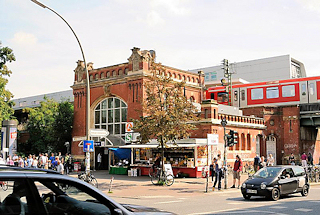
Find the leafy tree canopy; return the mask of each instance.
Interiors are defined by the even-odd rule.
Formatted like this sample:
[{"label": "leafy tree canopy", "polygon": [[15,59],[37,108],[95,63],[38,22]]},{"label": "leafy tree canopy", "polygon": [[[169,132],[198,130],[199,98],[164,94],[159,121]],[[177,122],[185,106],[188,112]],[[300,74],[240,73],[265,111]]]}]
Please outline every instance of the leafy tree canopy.
[{"label": "leafy tree canopy", "polygon": [[198,120],[196,113],[197,111],[194,105],[185,97],[183,93],[185,82],[175,82],[169,77],[165,76],[165,67],[158,63],[152,63],[150,80],[144,83],[144,88],[145,92],[142,104],[141,118],[134,121],[134,130],[140,133],[141,143],[146,143],[155,137],[162,147],[166,145],[166,143],[171,142],[175,143],[176,140],[189,137],[191,130],[196,129],[196,127],[193,122]]},{"label": "leafy tree canopy", "polygon": [[29,140],[28,140],[26,145],[21,147],[25,152],[29,153],[33,153],[53,151],[59,151],[66,152],[65,142],[71,143],[71,136],[73,120],[73,105],[67,101],[59,103],[51,99],[45,97],[45,101],[40,103],[40,107],[34,108],[26,108],[24,111],[28,112],[27,130],[30,136]]},{"label": "leafy tree canopy", "polygon": [[[13,71],[9,70],[6,64],[9,62],[15,61],[15,57],[13,53],[12,49],[11,49],[7,47],[2,47],[1,41],[0,44],[0,121],[11,119],[14,113],[14,111],[11,107],[15,104],[9,99],[13,98],[13,96],[11,92],[5,89],[8,82],[7,78],[5,77],[10,77],[11,72]],[[1,123],[0,126],[1,128]]]}]

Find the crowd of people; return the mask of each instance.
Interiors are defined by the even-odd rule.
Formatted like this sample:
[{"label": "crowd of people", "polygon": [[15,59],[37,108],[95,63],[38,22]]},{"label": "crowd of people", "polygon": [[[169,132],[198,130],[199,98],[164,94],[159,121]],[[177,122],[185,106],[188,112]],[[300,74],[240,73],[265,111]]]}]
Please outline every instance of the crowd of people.
[{"label": "crowd of people", "polygon": [[2,158],[2,163],[6,164],[7,165],[19,167],[24,168],[34,168],[51,169],[56,171],[62,174],[69,174],[70,171],[72,166],[72,159],[71,154],[66,153],[63,157],[60,151],[58,154],[53,153],[52,152],[50,157],[47,153],[41,153],[37,156],[33,154],[34,155],[31,154],[27,156],[19,156],[16,154],[12,155],[14,156],[9,155],[5,161],[4,161],[1,156],[0,160],[0,162]]}]

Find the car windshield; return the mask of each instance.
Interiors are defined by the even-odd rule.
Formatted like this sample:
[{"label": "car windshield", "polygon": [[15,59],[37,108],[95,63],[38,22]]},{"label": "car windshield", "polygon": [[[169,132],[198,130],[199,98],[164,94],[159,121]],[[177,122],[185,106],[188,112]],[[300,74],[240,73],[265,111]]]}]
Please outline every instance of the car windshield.
[{"label": "car windshield", "polygon": [[273,178],[277,176],[281,170],[283,168],[279,167],[265,167],[261,169],[254,174],[253,177],[258,178]]}]

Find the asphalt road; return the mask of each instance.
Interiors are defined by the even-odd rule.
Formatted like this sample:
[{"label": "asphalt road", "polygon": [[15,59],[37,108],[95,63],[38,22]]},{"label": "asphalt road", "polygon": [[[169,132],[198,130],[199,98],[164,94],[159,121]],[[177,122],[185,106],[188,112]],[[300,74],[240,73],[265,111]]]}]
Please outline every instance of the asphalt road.
[{"label": "asphalt road", "polygon": [[264,198],[254,197],[250,200],[244,200],[239,189],[231,189],[206,193],[202,191],[191,189],[188,191],[183,184],[169,187],[149,187],[149,192],[145,190],[143,195],[139,195],[139,189],[131,195],[121,196],[115,194],[111,194],[112,198],[121,203],[134,204],[154,207],[163,210],[172,212],[183,215],[212,214],[286,214],[290,215],[295,214],[320,214],[320,185],[312,185],[308,197],[303,197],[299,194],[290,195],[282,198],[276,202],[268,200]]}]

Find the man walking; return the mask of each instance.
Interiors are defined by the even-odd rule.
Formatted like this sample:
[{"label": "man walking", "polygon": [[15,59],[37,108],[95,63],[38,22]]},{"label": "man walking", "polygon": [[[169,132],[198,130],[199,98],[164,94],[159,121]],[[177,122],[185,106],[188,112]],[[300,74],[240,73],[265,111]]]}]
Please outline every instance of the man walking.
[{"label": "man walking", "polygon": [[303,154],[301,156],[302,168],[303,166],[306,170],[307,166],[307,156],[304,151]]},{"label": "man walking", "polygon": [[101,169],[100,168],[101,163],[102,159],[101,153],[99,152],[97,156],[97,162],[98,166],[97,164],[97,170]]},{"label": "man walking", "polygon": [[256,173],[259,169],[259,165],[261,161],[260,162],[260,158],[258,154],[256,154],[256,157],[254,159],[254,170]]},{"label": "man walking", "polygon": [[221,156],[220,153],[217,157],[217,159],[215,167],[215,181],[212,189],[214,192],[216,184],[218,183],[218,190],[221,190],[221,186],[222,170],[222,165]]},{"label": "man walking", "polygon": [[240,185],[240,173],[242,170],[242,161],[239,156],[240,155],[236,155],[236,160],[234,164],[233,173],[233,186],[230,188],[235,188],[236,180],[237,178],[238,180],[238,184],[237,188],[239,189]]}]

